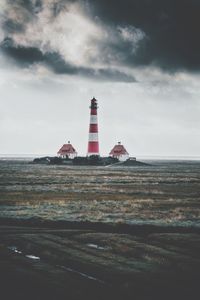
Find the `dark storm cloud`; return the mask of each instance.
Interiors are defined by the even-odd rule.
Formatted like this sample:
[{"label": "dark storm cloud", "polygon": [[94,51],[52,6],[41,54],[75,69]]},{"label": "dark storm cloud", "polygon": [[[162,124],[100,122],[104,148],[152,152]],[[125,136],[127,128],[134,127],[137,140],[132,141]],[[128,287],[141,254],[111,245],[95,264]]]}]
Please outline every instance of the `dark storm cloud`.
[{"label": "dark storm cloud", "polygon": [[36,62],[40,62],[44,61],[44,57],[45,58],[42,52],[38,49],[34,47],[24,48],[26,47],[15,47],[13,42],[11,38],[6,38],[0,45],[2,52],[3,53],[9,57],[14,59],[17,63],[23,67],[25,67]]},{"label": "dark storm cloud", "polygon": [[95,69],[83,67],[77,67],[68,63],[63,59],[59,53],[53,52],[48,52],[44,53],[36,47],[16,47],[13,42],[11,38],[6,38],[0,45],[2,52],[7,56],[14,60],[19,66],[24,67],[28,67],[36,63],[41,63],[45,65],[55,73],[60,74],[80,75],[82,76],[91,78],[95,80],[102,80],[124,82],[134,82],[136,81],[134,77],[114,69],[107,69],[103,68]]},{"label": "dark storm cloud", "polygon": [[109,81],[128,82],[136,82],[135,78],[133,76],[129,75],[126,74],[115,69],[110,69],[100,68],[96,69],[83,67],[77,67],[68,63],[57,53],[46,53],[44,56],[44,61],[55,73],[59,74],[63,74],[80,75],[82,76],[104,81],[105,80]]},{"label": "dark storm cloud", "polygon": [[131,25],[141,29],[146,33],[147,37],[140,44],[137,53],[131,53],[129,47],[124,44],[119,47],[112,48],[113,52],[120,54],[124,59],[127,64],[142,66],[151,65],[156,65],[167,71],[174,71],[182,69],[193,70],[200,70],[200,0],[116,0],[93,0],[89,3],[93,9],[93,13],[106,23],[112,26],[125,25]]},{"label": "dark storm cloud", "polygon": [[[108,0],[57,0],[53,1],[47,0],[7,0],[8,7],[8,11],[14,11],[8,16],[4,15],[2,26],[5,39],[1,46],[0,50],[8,57],[13,58],[22,66],[31,65],[35,63],[41,63],[45,64],[49,67],[57,74],[78,74],[104,80],[108,79],[119,81],[134,81],[135,79],[121,71],[124,66],[131,69],[135,67],[152,66],[156,66],[167,72],[173,72],[181,70],[196,71],[200,71],[200,0]],[[43,45],[44,43],[42,34],[36,31],[37,37],[34,44],[26,32],[27,24],[37,24],[39,14],[47,7],[51,11],[47,24],[53,23],[63,11],[67,11],[68,8],[67,3],[78,3],[85,11],[88,18],[106,31],[109,38],[104,38],[93,40],[93,45],[99,50],[87,60],[94,65],[90,66],[87,61],[83,66],[77,67],[77,63],[68,62],[64,57],[59,50],[51,47],[57,43],[49,41],[44,45],[49,48],[44,50]],[[18,44],[9,45],[9,39],[12,40],[13,35],[19,34],[23,35],[23,32],[25,37],[25,44],[20,44],[21,37],[15,38]],[[15,10],[22,12],[16,16]],[[56,38],[53,35],[48,38]],[[95,63],[99,64],[95,69]],[[67,31],[63,33],[66,37]],[[111,67],[115,65],[115,70]],[[65,26],[64,23],[59,26]]]},{"label": "dark storm cloud", "polygon": [[[135,82],[136,80],[133,76],[111,67],[104,67],[87,64],[77,66],[77,63],[68,62],[59,51],[51,47],[51,42],[45,44],[47,48],[44,50],[42,45],[43,43],[43,37],[39,31],[35,32],[37,43],[31,42],[35,40],[30,38],[30,34],[27,33],[27,28],[33,27],[38,22],[42,12],[45,10],[48,19],[44,20],[44,26],[48,26],[48,22],[53,23],[60,14],[68,11],[69,6],[67,5],[74,3],[81,5],[80,2],[85,3],[84,1],[66,0],[58,0],[54,1],[48,0],[7,0],[7,13],[4,13],[1,24],[4,34],[4,39],[0,45],[0,50],[4,55],[4,57],[14,62],[19,66],[23,68],[26,68],[35,64],[42,64],[46,66],[56,74],[65,74],[78,75],[96,80],[120,81],[123,82]],[[21,43],[21,40],[25,41],[25,44]],[[60,24],[59,26],[64,26],[64,24]],[[33,30],[31,34],[35,34]]]}]

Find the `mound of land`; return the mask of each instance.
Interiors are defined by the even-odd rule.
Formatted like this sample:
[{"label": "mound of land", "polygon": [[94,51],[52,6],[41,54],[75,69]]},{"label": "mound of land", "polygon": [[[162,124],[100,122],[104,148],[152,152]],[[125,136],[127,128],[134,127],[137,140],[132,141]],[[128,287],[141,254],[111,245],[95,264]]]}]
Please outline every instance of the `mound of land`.
[{"label": "mound of land", "polygon": [[120,162],[117,158],[109,157],[101,157],[97,156],[93,155],[95,156],[85,157],[77,157],[73,159],[56,157],[44,156],[46,157],[35,158],[33,161],[34,164],[46,164],[55,165],[84,166],[127,166],[125,167],[132,166],[143,166],[148,165],[148,164],[135,160],[133,160],[129,159],[123,162]]}]

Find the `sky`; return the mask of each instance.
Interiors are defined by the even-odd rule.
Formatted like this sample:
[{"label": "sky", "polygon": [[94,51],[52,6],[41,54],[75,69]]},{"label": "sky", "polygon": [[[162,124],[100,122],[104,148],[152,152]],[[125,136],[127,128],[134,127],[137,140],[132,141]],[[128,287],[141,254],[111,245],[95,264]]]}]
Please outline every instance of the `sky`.
[{"label": "sky", "polygon": [[76,0],[0,0],[0,154],[24,154],[55,155],[61,146],[70,140],[80,155],[86,155],[88,138],[90,101],[94,96],[98,101],[99,139],[101,155],[108,155],[112,147],[119,141],[123,143],[131,156],[200,156],[200,16],[200,0]]}]

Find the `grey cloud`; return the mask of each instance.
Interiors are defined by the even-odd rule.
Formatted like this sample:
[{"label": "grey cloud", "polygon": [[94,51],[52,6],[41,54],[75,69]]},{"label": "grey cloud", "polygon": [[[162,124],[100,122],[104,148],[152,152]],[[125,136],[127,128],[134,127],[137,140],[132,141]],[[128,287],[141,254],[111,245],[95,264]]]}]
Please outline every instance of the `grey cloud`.
[{"label": "grey cloud", "polygon": [[5,11],[2,13],[1,11],[0,20],[0,25],[5,34],[5,36],[12,36],[12,34],[17,33],[21,33],[25,32],[26,27],[29,22],[33,21],[36,15],[42,8],[42,4],[41,0],[26,0],[7,0],[7,5]]},{"label": "grey cloud", "polygon": [[7,38],[1,43],[0,48],[3,53],[10,58],[14,59],[20,66],[25,67],[36,62],[42,62],[45,60],[45,56],[43,54],[39,49],[32,47],[27,48],[23,47],[19,47],[15,46],[11,38]]},{"label": "grey cloud", "polygon": [[16,32],[23,32],[25,28],[24,24],[19,23],[14,21],[15,20],[9,19],[7,19],[2,25],[4,31],[8,34],[10,34]]},{"label": "grey cloud", "polygon": [[77,67],[66,62],[64,60],[58,53],[47,53],[45,56],[45,62],[55,73],[59,74],[63,74],[80,75],[86,77],[88,77],[95,80],[109,81],[128,82],[136,82],[136,79],[131,75],[129,75],[123,72],[121,72],[115,69],[103,68],[95,68]]},{"label": "grey cloud", "polygon": [[136,53],[131,53],[129,46],[125,44],[112,48],[113,52],[122,56],[127,65],[140,66],[154,65],[159,67],[166,71],[186,70],[193,71],[200,71],[200,21],[199,15],[200,9],[200,1],[196,0],[123,0],[112,0],[108,1],[104,0],[93,0],[89,3],[92,9],[92,14],[96,15],[105,23],[113,26],[117,26],[121,24],[126,25],[131,25],[141,29],[146,33],[147,38],[140,42],[139,48]]},{"label": "grey cloud", "polygon": [[8,5],[11,7],[14,5],[20,7],[21,7],[33,14],[36,13],[37,13],[42,10],[43,4],[43,0],[7,0]]},{"label": "grey cloud", "polygon": [[115,69],[96,68],[77,67],[68,63],[63,59],[59,53],[53,52],[48,52],[44,53],[39,49],[35,47],[18,47],[14,45],[12,39],[8,38],[1,43],[0,47],[3,53],[8,57],[14,60],[19,66],[24,67],[28,67],[36,63],[44,64],[49,68],[56,74],[63,74],[78,75],[90,78],[96,80],[102,80],[124,82],[136,82],[135,78],[131,75],[128,75]]},{"label": "grey cloud", "polygon": [[[130,82],[136,82],[135,78],[131,75],[125,73],[120,70],[120,66],[116,67],[112,67],[112,63],[109,62],[109,57],[112,55],[111,47],[110,48],[104,47],[105,43],[101,43],[93,41],[94,46],[98,44],[98,48],[101,52],[101,55],[94,55],[95,61],[90,63],[77,66],[77,64],[70,62],[60,53],[58,49],[53,48],[51,42],[46,41],[44,42],[42,35],[38,32],[36,32],[37,36],[36,42],[31,42],[33,41],[27,33],[27,28],[33,27],[37,23],[40,16],[39,13],[42,13],[44,9],[48,10],[47,19],[48,17],[48,22],[55,21],[58,16],[63,12],[68,10],[68,4],[75,3],[81,4],[82,9],[84,1],[62,0],[53,1],[49,0],[15,0],[17,1],[9,0],[7,2],[7,8],[11,13],[6,17],[5,13],[2,22],[5,37],[0,46],[0,51],[4,54],[6,58],[15,61],[19,67],[27,67],[36,63],[44,64],[56,74],[65,74],[78,75],[97,80],[119,81]],[[106,53],[107,49],[111,54],[111,55]],[[95,67],[95,63],[99,63],[97,67]],[[49,39],[54,38],[50,36]]]},{"label": "grey cloud", "polygon": [[[107,78],[109,73],[112,80],[119,80],[121,75],[121,81],[134,80],[132,76],[127,75],[120,71],[122,66],[130,70],[136,68],[149,66],[157,67],[166,72],[174,72],[182,70],[191,71],[200,71],[200,20],[199,16],[200,6],[200,1],[194,0],[131,0],[120,0],[116,1],[112,0],[78,0],[58,0],[54,1],[46,0],[8,0],[7,2],[10,8],[15,5],[22,8],[23,18],[18,19],[10,17],[4,20],[3,27],[6,36],[12,38],[12,35],[17,32],[23,34],[26,28],[28,22],[37,22],[38,13],[42,12],[46,5],[52,13],[51,17],[53,22],[63,11],[67,10],[67,3],[79,3],[86,13],[91,15],[88,18],[101,27],[107,32],[107,36],[92,41],[93,45],[98,49],[97,53],[88,53],[92,56],[87,58],[92,66],[85,64],[79,67],[66,59],[58,49],[53,49],[51,41],[44,51],[42,37],[36,44],[22,45],[20,43],[13,48],[3,48],[4,53],[23,64],[23,54],[27,63],[41,62],[47,64],[55,73],[62,74],[79,74],[83,76],[95,76],[95,78]],[[99,68],[94,68],[96,63]],[[119,68],[113,72],[113,68]]]}]

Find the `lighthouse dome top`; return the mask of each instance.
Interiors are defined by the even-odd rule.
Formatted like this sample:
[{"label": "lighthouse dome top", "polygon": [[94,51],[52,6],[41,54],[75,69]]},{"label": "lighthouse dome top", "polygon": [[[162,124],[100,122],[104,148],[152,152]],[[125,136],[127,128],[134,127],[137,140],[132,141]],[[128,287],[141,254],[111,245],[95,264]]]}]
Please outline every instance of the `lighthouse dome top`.
[{"label": "lighthouse dome top", "polygon": [[97,99],[94,98],[94,96],[91,100],[91,104],[90,108],[93,109],[97,109],[98,108],[97,103]]}]

